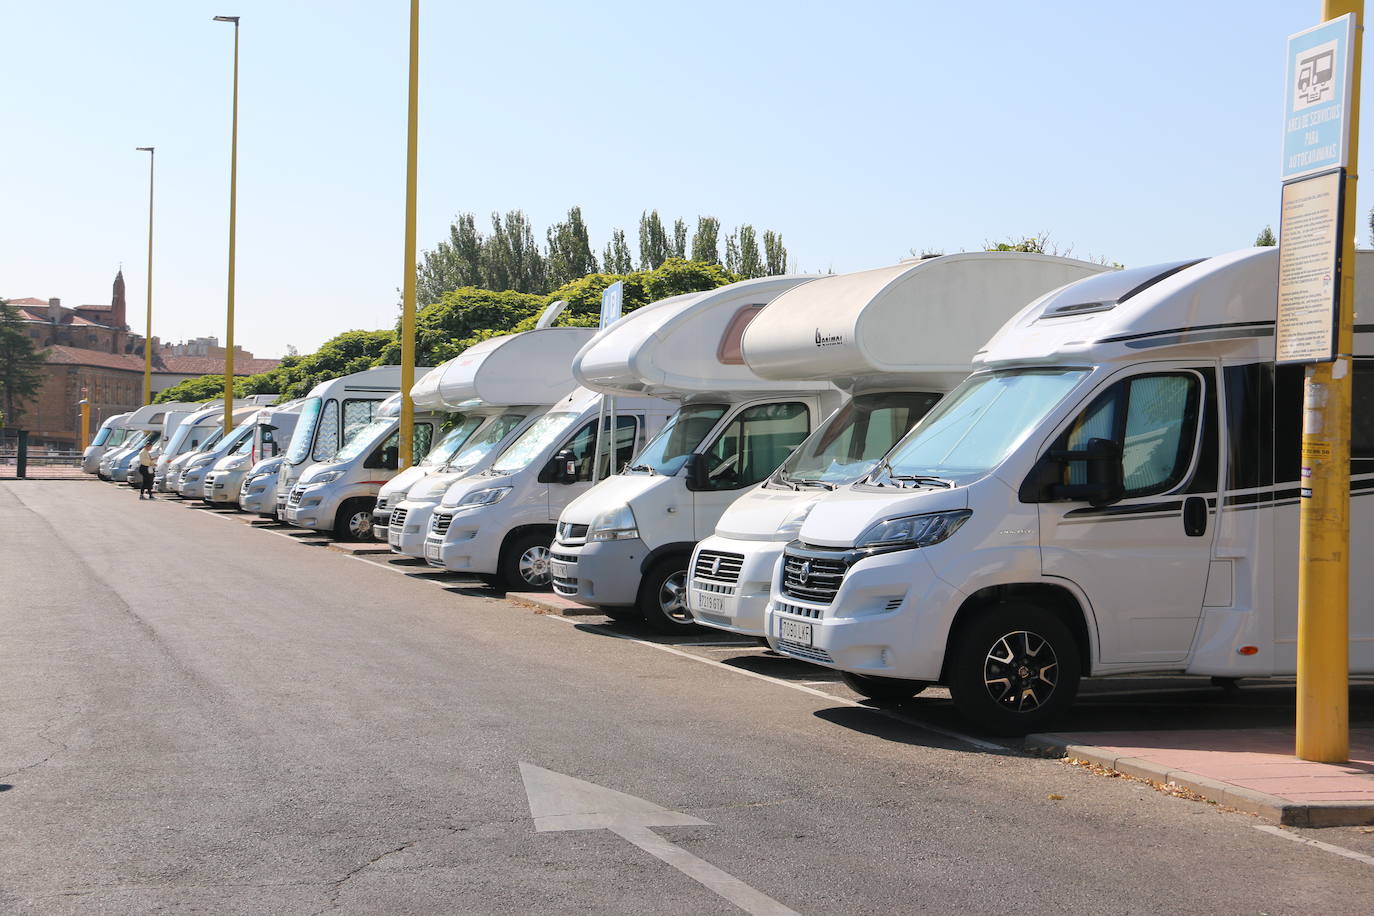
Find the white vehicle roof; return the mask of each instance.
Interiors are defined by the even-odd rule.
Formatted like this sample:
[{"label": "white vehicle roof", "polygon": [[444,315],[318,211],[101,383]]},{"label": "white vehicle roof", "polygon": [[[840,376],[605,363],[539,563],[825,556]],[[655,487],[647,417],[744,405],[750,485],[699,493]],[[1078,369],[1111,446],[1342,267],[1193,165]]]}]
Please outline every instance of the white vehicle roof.
[{"label": "white vehicle roof", "polygon": [[[1084,365],[1116,361],[1166,360],[1199,356],[1267,360],[1274,359],[1278,261],[1277,247],[1246,249],[1209,258],[1182,261],[1125,270],[1083,280],[1036,300],[1005,324],[975,357],[977,367],[993,367],[1009,363]],[[1374,314],[1374,283],[1357,283],[1355,302],[1357,315]],[[1374,270],[1374,251],[1357,252],[1357,272]]]},{"label": "white vehicle roof", "polygon": [[571,370],[574,355],[596,335],[596,328],[550,327],[492,338],[478,343],[429,372],[414,385],[411,395],[416,407],[436,411],[457,410],[479,406],[547,405],[557,401],[576,385]]},{"label": "white vehicle roof", "polygon": [[309,392],[308,397],[326,397],[338,391],[371,392],[380,395],[390,394],[399,391],[401,366],[380,366],[325,381],[318,384]]},{"label": "white vehicle roof", "polygon": [[605,393],[680,398],[693,394],[773,391],[814,390],[828,386],[828,382],[765,379],[754,373],[740,355],[739,341],[748,322],[781,293],[816,280],[812,277],[778,276],[743,281],[712,290],[676,296],[650,304],[628,314],[596,335],[575,357],[572,373],[579,384]]},{"label": "white vehicle roof", "polygon": [[121,428],[126,426],[126,420],[133,414],[125,412],[120,414],[112,415],[102,422],[99,428],[102,429],[107,427],[112,428]]},{"label": "white vehicle roof", "polygon": [[849,390],[897,382],[947,391],[969,374],[974,353],[1014,315],[1034,299],[1060,287],[1108,271],[1106,266],[1073,259],[1021,252],[970,252],[902,262],[896,265],[815,280],[779,295],[746,327],[741,345],[746,362],[757,375],[771,379],[828,379]]},{"label": "white vehicle roof", "polygon": [[299,398],[281,404],[262,408],[259,414],[259,423],[270,424],[274,422],[274,418],[286,415],[300,414],[304,400]]},{"label": "white vehicle roof", "polygon": [[127,418],[122,425],[139,429],[146,431],[159,430],[163,427],[168,412],[183,412],[199,410],[200,405],[196,403],[178,402],[168,402],[141,406],[129,414]]}]

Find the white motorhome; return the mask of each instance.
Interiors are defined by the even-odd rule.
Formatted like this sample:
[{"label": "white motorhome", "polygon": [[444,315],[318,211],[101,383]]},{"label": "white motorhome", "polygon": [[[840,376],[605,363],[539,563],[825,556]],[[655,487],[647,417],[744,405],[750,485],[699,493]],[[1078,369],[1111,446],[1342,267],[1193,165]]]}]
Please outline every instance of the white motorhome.
[{"label": "white motorhome", "polygon": [[238,503],[241,510],[270,519],[275,518],[276,508],[275,497],[276,479],[281,465],[284,461],[284,456],[280,455],[260,461],[251,467],[244,476],[240,488]]},{"label": "white motorhome", "polygon": [[1058,287],[1106,270],[1102,265],[1030,253],[976,252],[905,261],[893,266],[819,279],[781,294],[747,326],[742,341],[743,358],[756,375],[774,379],[833,379],[848,397],[769,478],[734,501],[716,523],[715,533],[698,544],[690,566],[688,606],[697,623],[761,639],[776,561],[820,496],[860,478],[947,392],[969,375],[974,352],[1026,303]]},{"label": "white motorhome", "polygon": [[289,443],[296,422],[299,417],[301,401],[297,400],[259,410],[254,417],[252,437],[245,451],[241,445],[237,453],[223,457],[214,463],[205,476],[202,494],[204,499],[214,504],[238,503],[243,482],[252,468],[264,457],[275,457],[285,449],[283,443]]},{"label": "white motorhome", "polygon": [[[963,715],[991,730],[1015,734],[1036,727],[1072,701],[1081,676],[1170,671],[1233,678],[1293,673],[1296,659],[1296,579],[1303,368],[1273,363],[1278,250],[1270,248],[1097,275],[1040,298],[1015,317],[974,357],[975,372],[921,421],[866,478],[819,499],[777,567],[767,621],[769,643],[779,652],[858,675],[860,688],[874,698],[909,696],[931,682],[946,683]],[[1374,529],[1374,388],[1372,327],[1359,324],[1355,338],[1351,553],[1363,557]],[[1351,669],[1374,672],[1374,567],[1365,562],[1351,567]],[[1374,284],[1357,288],[1358,313],[1374,310]],[[1367,278],[1374,269],[1374,253],[1358,253]]]},{"label": "white motorhome", "polygon": [[131,429],[124,424],[132,414],[127,412],[111,416],[103,421],[92,440],[83,452],[81,470],[89,475],[98,473],[100,460],[106,452],[120,446]]},{"label": "white motorhome", "polygon": [[102,455],[99,464],[99,475],[104,479],[126,483],[131,455],[135,455],[150,438],[155,443],[161,438],[163,428],[169,413],[184,415],[197,409],[200,405],[177,402],[144,405],[131,412],[121,424],[125,428],[132,430],[132,434],[126,437],[118,448],[111,448]]},{"label": "white motorhome", "polygon": [[399,391],[401,366],[382,366],[343,376],[316,385],[302,402],[299,417],[278,476],[276,494],[278,518],[284,518],[287,499],[304,469],[315,462],[333,458],[351,435],[371,423],[382,401]]},{"label": "white motorhome", "polygon": [[687,568],[695,542],[711,533],[722,511],[744,491],[766,479],[824,416],[836,407],[841,394],[829,380],[774,380],[758,376],[744,363],[739,344],[747,326],[770,301],[815,279],[785,276],[750,280],[708,291],[674,297],[631,312],[580,351],[572,369],[580,383],[604,393],[649,395],[670,400],[680,408],[656,438],[635,456],[632,465],[571,502],[560,516],[551,564],[555,592],[604,609],[614,617],[641,616],[653,628],[669,632],[694,625],[685,602]]},{"label": "white motorhome", "polygon": [[239,418],[240,409],[235,411],[235,427],[226,434],[222,434],[205,448],[187,456],[176,480],[175,490],[180,497],[191,499],[204,499],[204,479],[217,463],[227,456],[245,456],[251,448],[253,439],[253,427],[258,409],[246,407],[246,415]]},{"label": "white motorhome", "polygon": [[431,515],[451,485],[461,477],[484,470],[507,446],[552,405],[563,399],[575,386],[571,371],[572,361],[579,349],[596,334],[595,328],[545,327],[482,341],[424,376],[411,391],[417,408],[458,411],[462,418],[420,464],[407,470],[383,487],[373,519],[378,539],[387,541],[396,553],[422,558]]},{"label": "white motorhome", "polygon": [[601,394],[579,387],[540,416],[515,438],[484,471],[463,477],[452,484],[433,513],[425,543],[425,559],[431,566],[478,576],[506,588],[547,588],[549,583],[549,543],[553,539],[555,523],[566,504],[611,470],[627,462],[642,443],[660,429],[672,409],[666,401],[643,397],[617,399],[614,426]]},{"label": "white motorhome", "polygon": [[[372,514],[377,495],[382,485],[398,472],[401,397],[398,392],[381,403],[372,422],[352,435],[334,457],[313,464],[302,472],[288,499],[284,519],[288,524],[328,532],[339,540],[366,540],[371,538]],[[444,423],[445,414],[416,411],[414,415],[412,430],[412,461],[428,452],[436,430]]]},{"label": "white motorhome", "polygon": [[154,489],[160,491],[165,491],[168,468],[178,457],[197,450],[204,441],[218,433],[222,417],[222,405],[202,408],[188,415],[180,425],[160,453],[154,472]]}]

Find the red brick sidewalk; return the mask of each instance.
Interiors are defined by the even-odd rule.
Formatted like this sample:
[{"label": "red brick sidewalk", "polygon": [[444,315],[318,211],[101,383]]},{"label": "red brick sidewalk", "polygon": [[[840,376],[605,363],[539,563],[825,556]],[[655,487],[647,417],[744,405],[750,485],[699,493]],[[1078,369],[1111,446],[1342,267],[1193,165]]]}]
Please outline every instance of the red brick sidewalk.
[{"label": "red brick sidewalk", "polygon": [[1352,729],[1350,761],[1343,764],[1323,764],[1299,760],[1295,755],[1292,729],[1252,729],[1248,730],[1104,732],[1033,735],[1026,739],[1027,749],[1057,752],[1130,775],[1164,783],[1174,783],[1214,801],[1254,813],[1284,824],[1299,826],[1330,826],[1374,823],[1374,729]]},{"label": "red brick sidewalk", "polygon": [[[33,480],[99,480],[96,475],[83,473],[79,466],[69,466],[38,464],[31,460],[26,470],[26,479]],[[0,481],[16,479],[16,465],[11,464],[0,464]]]}]

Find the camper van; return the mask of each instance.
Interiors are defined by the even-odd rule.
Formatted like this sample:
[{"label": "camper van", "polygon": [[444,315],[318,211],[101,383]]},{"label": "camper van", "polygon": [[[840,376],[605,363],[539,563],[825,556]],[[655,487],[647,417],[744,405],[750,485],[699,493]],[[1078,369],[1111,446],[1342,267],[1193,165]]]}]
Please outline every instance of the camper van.
[{"label": "camper van", "polygon": [[575,386],[570,368],[577,351],[596,334],[595,328],[545,327],[482,341],[426,375],[411,391],[417,408],[459,411],[462,417],[423,461],[383,486],[374,515],[374,534],[398,553],[422,559],[431,516],[450,486],[461,477],[484,470],[500,452],[553,404],[563,399]]},{"label": "camper van", "polygon": [[760,378],[743,360],[739,345],[749,323],[775,298],[808,285],[814,278],[784,276],[750,280],[712,290],[673,297],[634,311],[604,331],[578,354],[572,372],[581,384],[610,395],[647,395],[669,400],[679,408],[663,430],[634,459],[632,464],[569,503],[560,516],[550,565],[554,591],[619,617],[639,615],[654,629],[670,632],[693,626],[685,601],[687,567],[695,543],[712,532],[721,513],[745,490],[763,482],[838,402],[841,394],[828,380]]},{"label": "camper van", "polygon": [[[911,696],[930,683],[946,684],[963,715],[993,732],[1018,733],[1037,728],[1073,701],[1081,676],[1171,671],[1228,678],[1292,674],[1296,664],[1297,533],[1302,484],[1300,444],[1303,366],[1274,364],[1277,249],[1260,249],[1092,276],[1039,298],[1007,323],[973,358],[974,371],[858,482],[820,497],[776,568],[767,619],[769,645],[784,654],[860,676],[866,694],[877,699]],[[1374,372],[1374,334],[1355,334],[1354,387],[1351,553],[1364,557],[1374,544]],[[1374,565],[1351,565],[1351,671],[1374,672]],[[1365,283],[1356,293],[1359,315],[1374,311],[1374,286]],[[1374,253],[1358,253],[1366,277],[1374,268]]]},{"label": "camper van", "polygon": [[100,459],[108,451],[120,446],[131,430],[124,424],[132,413],[120,413],[112,416],[103,421],[92,440],[83,452],[81,470],[89,475],[98,473]]},{"label": "camper van", "polygon": [[451,484],[431,518],[425,542],[425,559],[431,566],[482,577],[493,584],[512,589],[546,589],[549,584],[549,546],[559,514],[570,501],[611,470],[627,462],[645,440],[659,430],[671,411],[670,403],[651,397],[618,398],[613,418],[601,394],[579,387],[542,414],[506,447],[484,471],[469,474]]},{"label": "camper van", "polygon": [[[748,325],[741,340],[744,361],[757,376],[774,379],[834,379],[848,397],[770,477],[735,500],[718,520],[714,534],[697,545],[690,566],[688,607],[699,624],[757,638],[765,636],[765,616],[776,562],[820,497],[861,477],[947,392],[969,375],[974,352],[1029,301],[1058,287],[1105,271],[1105,266],[1031,253],[976,252],[905,261],[895,266],[819,279],[781,294]],[[819,347],[817,339],[839,341]]]},{"label": "camper van", "polygon": [[276,480],[281,465],[284,461],[284,456],[280,455],[259,462],[251,467],[244,476],[240,488],[238,503],[240,510],[270,519],[275,518],[276,506],[275,498]]},{"label": "camper van", "polygon": [[177,458],[196,451],[211,437],[219,437],[222,419],[222,405],[205,408],[188,415],[161,451],[154,472],[154,489],[165,492],[168,488],[166,484],[168,469]]},{"label": "camper van", "polygon": [[99,464],[99,475],[102,479],[127,482],[131,456],[135,456],[150,439],[156,444],[160,437],[169,414],[185,415],[197,409],[200,405],[175,402],[145,405],[131,412],[120,424],[132,432],[126,436],[118,448],[111,448],[101,456]]},{"label": "camper van", "polygon": [[[310,465],[301,474],[288,499],[284,519],[288,524],[332,533],[337,540],[370,540],[373,508],[381,486],[398,472],[401,396],[398,392],[382,402],[371,422],[348,438],[334,457]],[[413,419],[412,454],[418,457],[428,453],[435,432],[446,419],[442,413],[416,412]]]},{"label": "camper van", "polygon": [[300,412],[301,400],[295,400],[279,406],[263,408],[256,413],[253,423],[253,433],[245,453],[226,456],[215,462],[205,475],[202,494],[204,499],[213,504],[238,503],[242,483],[249,471],[264,457],[274,457],[283,451],[285,443],[289,441]]},{"label": "camper van", "polygon": [[221,436],[207,449],[191,454],[181,468],[177,482],[176,491],[181,497],[189,499],[203,499],[205,478],[218,461],[228,456],[244,456],[251,449],[253,437],[253,425],[258,410],[250,409],[249,414],[241,420],[236,419],[237,425],[226,434]]},{"label": "camper van", "polygon": [[299,416],[278,475],[276,497],[278,518],[283,518],[289,494],[305,468],[316,462],[333,458],[350,436],[370,423],[382,401],[399,390],[401,366],[382,366],[340,377],[316,385],[302,402]]}]

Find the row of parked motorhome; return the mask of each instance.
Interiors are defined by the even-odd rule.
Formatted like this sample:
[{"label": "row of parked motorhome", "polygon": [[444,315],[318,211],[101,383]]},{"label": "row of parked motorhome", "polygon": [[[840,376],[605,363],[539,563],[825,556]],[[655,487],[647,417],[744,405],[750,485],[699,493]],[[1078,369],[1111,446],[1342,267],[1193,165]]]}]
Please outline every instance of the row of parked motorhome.
[{"label": "row of parked motorhome", "polygon": [[[1037,254],[985,252],[935,257],[842,276],[765,278],[653,302],[601,330],[549,326],[487,340],[422,375],[415,387],[414,465],[398,475],[399,370],[388,366],[329,381],[292,404],[236,406],[235,429],[223,437],[220,408],[161,404],[106,423],[88,454],[88,470],[123,480],[130,450],[161,436],[158,489],[224,503],[345,538],[379,537],[396,552],[512,589],[545,588],[668,633],[699,625],[762,638],[778,653],[838,670],[857,692],[880,701],[908,698],[932,683],[947,685],[959,710],[986,729],[1013,732],[1037,727],[1074,698],[1080,676],[1174,671],[1227,678],[1293,673],[1296,654],[1296,579],[1302,367],[1274,364],[1277,252],[1252,248],[1228,255],[1125,270]],[[1360,556],[1374,528],[1374,324],[1356,325],[1351,551]],[[1352,563],[1351,664],[1354,672],[1374,671],[1374,571]]]}]

